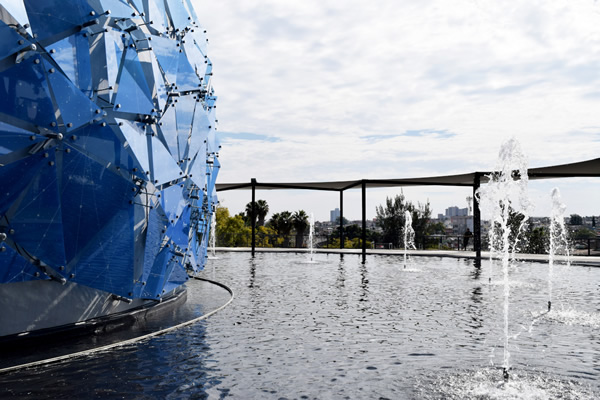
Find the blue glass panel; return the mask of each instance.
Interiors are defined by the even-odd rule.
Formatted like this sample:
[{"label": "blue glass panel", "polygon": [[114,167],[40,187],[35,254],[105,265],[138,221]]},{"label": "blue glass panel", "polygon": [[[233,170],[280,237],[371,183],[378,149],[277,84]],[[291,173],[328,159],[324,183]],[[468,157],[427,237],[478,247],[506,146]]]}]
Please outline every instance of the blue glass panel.
[{"label": "blue glass panel", "polygon": [[138,12],[138,14],[144,12],[144,8],[143,3],[141,0],[130,0],[136,8]]},{"label": "blue glass panel", "polygon": [[0,214],[4,215],[12,205],[22,194],[34,179],[39,174],[41,169],[47,166],[47,161],[41,153],[30,157],[24,158],[9,164],[5,165],[0,168],[0,193],[2,193],[2,202],[0,202]]},{"label": "blue glass panel", "polygon": [[[124,45],[120,34],[116,31],[111,30],[103,35],[105,42],[106,66],[106,70],[108,81],[106,87],[110,87],[115,88],[124,49]],[[111,101],[113,90],[105,90],[99,94],[107,101]]]},{"label": "blue glass panel", "polygon": [[166,293],[185,283],[189,279],[186,271],[184,267],[179,264],[174,264],[173,268],[167,280],[163,289]]},{"label": "blue glass panel", "polygon": [[167,16],[163,0],[149,0],[148,5],[148,15],[147,19],[152,22],[152,26],[160,32],[166,32],[168,24],[166,17]]},{"label": "blue glass panel", "polygon": [[67,259],[71,262],[86,246],[93,245],[95,235],[107,225],[116,210],[130,208],[129,202],[133,197],[134,184],[121,176],[106,170],[104,166],[76,151],[63,154],[61,186],[64,233]]},{"label": "blue glass panel", "polygon": [[159,129],[163,137],[169,148],[170,152],[174,158],[178,158],[178,150],[177,129],[177,125],[175,107],[169,107],[162,116],[160,122]]},{"label": "blue glass panel", "polygon": [[13,29],[0,20],[0,36],[3,40],[0,40],[0,60],[18,51],[30,46],[32,44],[27,40],[25,39]]},{"label": "blue glass panel", "polygon": [[[63,122],[66,126],[68,132],[88,123],[98,115],[96,111],[100,112],[99,108],[63,75],[59,73],[50,73],[48,76],[48,81],[53,92]],[[50,64],[44,60],[47,69],[51,68]]]},{"label": "blue glass panel", "polygon": [[153,36],[152,41],[152,45],[153,51],[169,83],[174,84],[177,78],[178,65],[179,61],[179,49],[176,42],[167,38]]},{"label": "blue glass panel", "polygon": [[173,185],[161,191],[161,196],[160,203],[168,221],[175,221],[176,218],[181,215],[183,210],[186,206],[186,204],[183,196],[182,189],[179,185]]},{"label": "blue glass panel", "polygon": [[17,252],[7,245],[3,245],[4,251],[0,252],[0,283],[11,283],[44,279],[49,279],[48,275],[41,275],[37,278],[35,274],[40,272],[40,269],[35,266],[18,254]]},{"label": "blue glass panel", "polygon": [[185,0],[184,3],[184,5],[187,11],[192,18],[192,20],[197,21],[198,19],[196,12],[191,1],[189,0]]},{"label": "blue glass panel", "polygon": [[165,85],[165,81],[161,72],[156,58],[153,55],[151,59],[152,64],[155,88],[157,96],[158,104],[158,108],[164,111],[167,100],[168,100],[167,89]]},{"label": "blue glass panel", "polygon": [[218,173],[220,168],[220,164],[219,159],[215,157],[213,163],[213,167],[212,167],[210,175],[208,177],[208,188],[211,193],[214,189]]},{"label": "blue glass panel", "polygon": [[83,248],[76,258],[71,261],[67,267],[70,274],[74,274],[74,278],[68,278],[75,282],[126,297],[133,291],[133,273],[132,266],[134,262],[134,254],[131,250],[134,244],[133,206],[126,210],[111,210],[111,219],[100,232],[96,232],[93,242]]},{"label": "blue glass panel", "polygon": [[191,132],[192,123],[194,116],[194,112],[196,104],[196,100],[194,100],[192,96],[182,96],[179,100],[175,107],[177,123],[177,131],[179,155],[180,160],[187,158],[189,152],[188,143]]},{"label": "blue glass panel", "polygon": [[[146,282],[161,248],[160,246],[168,223],[167,219],[161,207],[159,206],[150,210],[148,217],[148,221],[142,272],[141,276],[136,276],[135,278],[137,282]],[[140,291],[143,285],[137,285],[136,290]]]},{"label": "blue glass panel", "polygon": [[[18,0],[16,1],[5,1],[1,6],[5,8],[17,22],[24,26],[29,23],[29,18],[22,0]],[[29,34],[33,35],[30,27],[26,29]]]},{"label": "blue glass panel", "polygon": [[202,106],[198,106],[195,111],[194,120],[190,142],[190,146],[189,157],[194,157],[201,148],[206,153],[206,146],[205,142],[208,138],[208,133],[212,127]]},{"label": "blue glass panel", "polygon": [[13,206],[6,215],[10,228],[14,230],[14,234],[9,236],[22,248],[29,254],[54,268],[65,265],[65,256],[63,238],[62,215],[56,175],[58,166],[49,163],[56,163],[55,152],[47,152],[49,156],[45,158],[46,163],[38,170],[38,174],[31,180],[29,185],[20,198],[16,208]]},{"label": "blue glass panel", "polygon": [[170,17],[172,21],[175,28],[182,30],[191,23],[190,16],[186,9],[183,6],[185,1],[181,0],[166,0]]},{"label": "blue glass panel", "polygon": [[198,89],[201,83],[193,68],[187,58],[185,52],[180,52],[178,65],[176,85],[180,91]]},{"label": "blue glass panel", "polygon": [[[89,42],[81,33],[77,33],[61,40],[51,45],[50,48],[53,52],[50,53],[51,56],[74,85],[80,89],[89,98],[92,94],[91,68]],[[46,66],[47,70],[53,66]]]},{"label": "blue glass panel", "polygon": [[[146,171],[134,156],[130,146],[124,147],[121,141],[115,134],[111,127],[98,124],[91,124],[72,132],[78,138],[75,140],[69,140],[68,145],[85,154],[86,156],[107,167],[112,166],[116,166],[130,172],[135,168]],[[118,126],[114,128],[120,133]]]},{"label": "blue glass panel", "polygon": [[206,152],[201,149],[193,160],[189,169],[191,176],[192,181],[199,187],[204,188],[206,184]]},{"label": "blue glass panel", "polygon": [[115,103],[121,106],[118,110],[124,112],[129,112],[143,114],[151,114],[154,107],[151,92],[149,88],[137,54],[135,49],[128,49],[120,72],[120,76]]},{"label": "blue glass panel", "polygon": [[[0,121],[0,155],[5,155],[11,152],[28,147],[45,139],[45,138],[27,131],[18,128]],[[0,158],[0,164],[4,164],[7,163]]]},{"label": "blue glass panel", "polygon": [[203,55],[193,39],[186,36],[184,46],[185,51],[186,55],[192,66],[195,70],[196,76],[204,76],[206,71],[207,65],[204,55]]},{"label": "blue glass panel", "polygon": [[52,123],[57,124],[54,114],[54,107],[49,94],[44,72],[43,65],[25,61],[1,72],[0,73],[0,108],[1,112],[16,118],[50,129]]},{"label": "blue glass panel", "polygon": [[110,16],[114,18],[131,18],[131,15],[134,10],[127,2],[126,0],[99,0],[102,6],[103,11],[110,10],[111,12]]},{"label": "blue glass panel", "polygon": [[153,180],[157,184],[163,184],[181,178],[183,174],[181,170],[160,140],[156,137],[151,137],[152,149],[152,160],[153,166],[151,170]]},{"label": "blue glass panel", "polygon": [[142,292],[140,297],[145,298],[155,299],[160,297],[165,280],[165,275],[170,273],[172,266],[170,261],[173,256],[170,248],[164,247],[160,251],[156,258],[149,274],[145,282],[146,284],[142,286]]},{"label": "blue glass panel", "polygon": [[77,27],[96,18],[96,17],[90,14],[93,10],[97,15],[100,10],[94,10],[87,1],[69,0],[47,0],[43,1],[35,0],[24,0],[33,33],[37,34],[37,39],[41,41],[63,32]]},{"label": "blue glass panel", "polygon": [[190,32],[188,33],[194,41],[196,45],[199,49],[203,56],[201,60],[205,61],[207,60],[204,56],[208,55],[207,54],[207,39],[203,29],[201,28],[195,28]]},{"label": "blue glass panel", "polygon": [[174,220],[171,220],[169,225],[168,225],[166,234],[172,242],[173,241],[177,245],[182,248],[187,248],[188,246],[189,224],[189,220],[191,207],[186,207],[182,210],[182,214]]},{"label": "blue glass panel", "polygon": [[116,119],[116,121],[123,124],[119,127],[115,127],[115,129],[120,129],[127,142],[127,147],[130,147],[139,164],[141,165],[144,171],[150,171],[150,165],[148,155],[148,141],[144,125],[139,123],[130,122],[126,120]]}]

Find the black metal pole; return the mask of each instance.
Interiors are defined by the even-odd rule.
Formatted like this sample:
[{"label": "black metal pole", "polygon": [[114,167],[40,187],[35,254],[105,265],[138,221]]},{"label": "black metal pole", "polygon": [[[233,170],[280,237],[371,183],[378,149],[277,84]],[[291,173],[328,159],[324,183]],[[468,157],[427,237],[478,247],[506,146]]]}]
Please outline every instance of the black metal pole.
[{"label": "black metal pole", "polygon": [[256,185],[256,179],[252,177],[251,182],[252,186],[252,190],[251,217],[251,228],[252,232],[251,249],[251,254],[253,258],[255,256],[256,238],[256,201],[255,197]]},{"label": "black metal pole", "polygon": [[362,236],[362,264],[366,263],[366,181],[362,179],[362,186],[361,184],[362,194]]},{"label": "black metal pole", "polygon": [[344,249],[344,229],[343,231],[344,226],[343,219],[344,219],[343,206],[343,190],[341,190],[340,193],[340,249]]},{"label": "black metal pole", "polygon": [[481,214],[479,204],[478,197],[476,193],[480,186],[480,181],[481,175],[477,171],[475,174],[473,186],[473,231],[474,249],[476,253],[476,259],[479,260],[481,259]]}]

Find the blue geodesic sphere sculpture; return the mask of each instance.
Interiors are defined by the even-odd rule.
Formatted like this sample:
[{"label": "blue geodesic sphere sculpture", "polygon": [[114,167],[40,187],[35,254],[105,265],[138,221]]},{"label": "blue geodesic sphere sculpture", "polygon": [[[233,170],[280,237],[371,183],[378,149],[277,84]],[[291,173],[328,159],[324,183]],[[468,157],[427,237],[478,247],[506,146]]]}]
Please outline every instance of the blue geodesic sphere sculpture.
[{"label": "blue geodesic sphere sculpture", "polygon": [[215,100],[211,85],[212,67],[207,55],[207,40],[190,0],[1,0],[0,11],[0,285],[41,279],[72,282],[127,298],[156,299],[188,280],[188,271],[200,269],[204,264],[211,215],[215,204],[214,187],[219,167],[215,120]]}]

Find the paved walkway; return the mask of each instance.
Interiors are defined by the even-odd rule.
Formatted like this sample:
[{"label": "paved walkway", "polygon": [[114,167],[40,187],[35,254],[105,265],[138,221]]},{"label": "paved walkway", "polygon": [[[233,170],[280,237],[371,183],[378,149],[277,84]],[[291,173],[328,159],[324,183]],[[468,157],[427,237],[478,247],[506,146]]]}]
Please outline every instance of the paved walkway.
[{"label": "paved walkway", "polygon": [[[435,250],[411,250],[406,253],[411,256],[434,257],[449,257],[475,259],[475,251],[457,251]],[[571,256],[570,259],[572,265],[600,267],[600,257],[596,256]],[[343,254],[362,255],[361,249],[326,249],[320,248],[314,250],[315,253],[334,254]],[[258,248],[254,251],[265,253],[269,252],[274,253],[280,252],[303,253],[307,252],[307,249],[295,248]],[[548,255],[536,254],[518,254],[517,258],[520,260],[534,262],[548,262]],[[367,249],[367,255],[377,254],[382,255],[391,255],[404,256],[404,250],[372,249]],[[215,250],[219,252],[250,252],[252,248],[246,247],[238,247],[234,248],[226,247],[217,247]],[[482,252],[482,259],[489,259],[489,252]],[[557,255],[557,261],[564,262],[565,258]]]}]

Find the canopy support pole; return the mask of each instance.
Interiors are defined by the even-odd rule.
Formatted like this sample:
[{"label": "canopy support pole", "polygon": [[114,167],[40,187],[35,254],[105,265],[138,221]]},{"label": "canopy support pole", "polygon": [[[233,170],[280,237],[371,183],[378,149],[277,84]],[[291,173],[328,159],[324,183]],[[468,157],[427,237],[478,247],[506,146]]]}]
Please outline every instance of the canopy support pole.
[{"label": "canopy support pole", "polygon": [[343,222],[344,218],[343,205],[343,190],[341,190],[340,193],[340,244],[340,249],[344,249],[344,224]]},{"label": "canopy support pole", "polygon": [[362,198],[362,252],[362,264],[366,263],[366,181],[362,180],[361,184]]},{"label": "canopy support pole", "polygon": [[255,256],[256,238],[256,201],[255,197],[256,187],[256,178],[251,178],[252,192],[251,215],[251,254],[253,258]]},{"label": "canopy support pole", "polygon": [[476,171],[473,184],[473,227],[474,233],[473,237],[474,241],[474,248],[476,255],[476,260],[481,260],[481,215],[479,202],[478,197],[476,192],[480,187],[481,174]]}]

